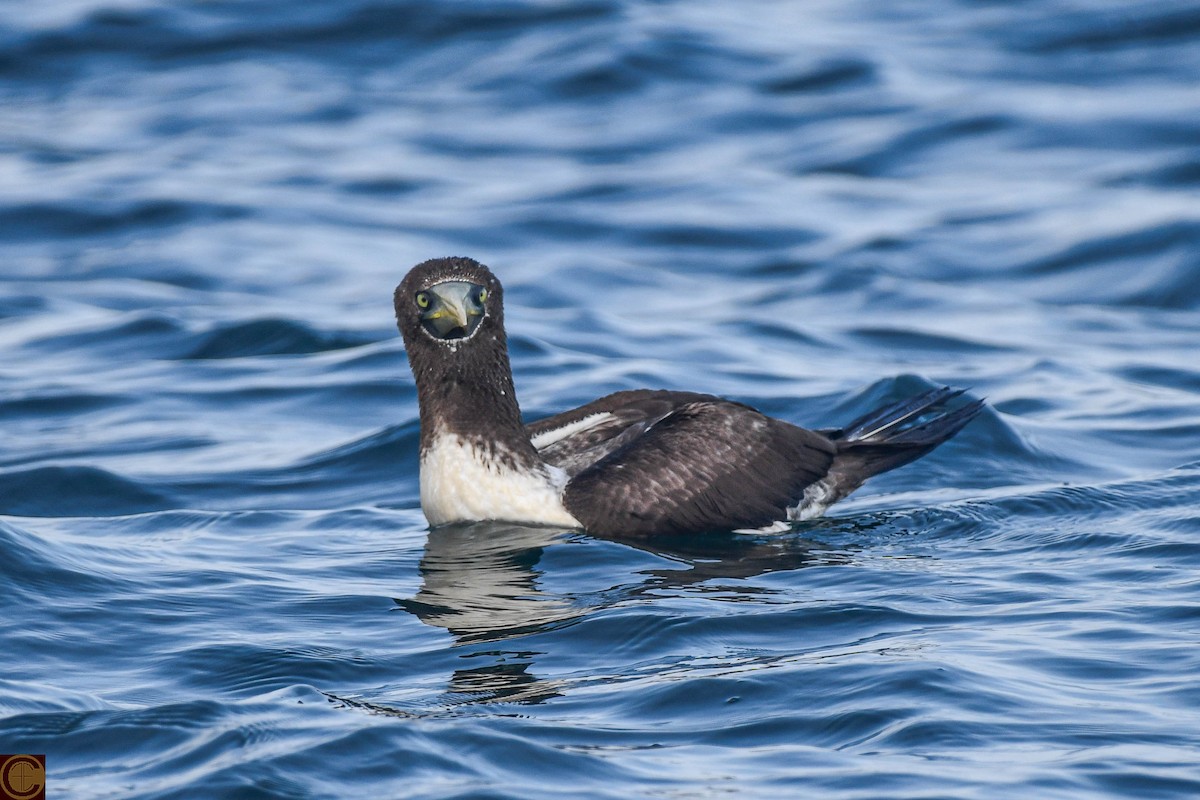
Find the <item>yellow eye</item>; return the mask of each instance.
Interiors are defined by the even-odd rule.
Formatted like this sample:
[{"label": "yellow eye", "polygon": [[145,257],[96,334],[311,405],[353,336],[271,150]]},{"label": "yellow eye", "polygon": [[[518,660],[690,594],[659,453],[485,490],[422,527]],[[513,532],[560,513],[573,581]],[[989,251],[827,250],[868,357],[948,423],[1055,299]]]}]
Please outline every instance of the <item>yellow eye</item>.
[{"label": "yellow eye", "polygon": [[478,302],[481,304],[487,301],[488,293],[486,288],[480,288],[478,295]]},{"label": "yellow eye", "polygon": [[424,309],[428,308],[430,304],[430,299],[428,293],[424,292],[419,292],[416,296],[416,302],[420,309]]}]

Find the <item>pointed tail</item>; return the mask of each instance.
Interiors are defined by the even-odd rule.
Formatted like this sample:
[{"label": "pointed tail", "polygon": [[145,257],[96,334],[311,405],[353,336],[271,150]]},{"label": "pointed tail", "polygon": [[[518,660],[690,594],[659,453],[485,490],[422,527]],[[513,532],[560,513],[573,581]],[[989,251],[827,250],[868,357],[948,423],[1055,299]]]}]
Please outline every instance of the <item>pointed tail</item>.
[{"label": "pointed tail", "polygon": [[855,420],[842,429],[826,432],[839,448],[830,475],[834,495],[838,498],[844,497],[870,477],[906,464],[926,454],[956,434],[981,412],[984,406],[984,400],[975,400],[953,409],[947,409],[947,403],[963,394],[964,390],[941,387],[912,398],[879,408]]}]

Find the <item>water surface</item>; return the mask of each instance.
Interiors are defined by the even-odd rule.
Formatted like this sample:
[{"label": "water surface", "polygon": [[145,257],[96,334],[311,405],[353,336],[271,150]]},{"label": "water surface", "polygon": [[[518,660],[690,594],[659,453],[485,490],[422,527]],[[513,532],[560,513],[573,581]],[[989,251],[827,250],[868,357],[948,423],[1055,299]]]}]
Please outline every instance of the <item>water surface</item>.
[{"label": "water surface", "polygon": [[[0,14],[0,627],[0,751],[48,753],[51,795],[70,798],[605,797],[1188,797],[1200,794],[1200,571],[1200,321],[1200,203],[1200,9],[1194,3],[765,3],[492,0],[305,3],[10,0]],[[989,398],[990,410],[934,455],[875,480],[830,515],[784,535],[629,543],[500,524],[428,532],[417,502],[415,392],[391,318],[390,292],[412,263],[451,253],[482,259],[504,280],[517,389],[530,418],[562,410],[613,390],[646,386],[716,392],[809,426],[838,425],[889,399],[945,382]]]}]

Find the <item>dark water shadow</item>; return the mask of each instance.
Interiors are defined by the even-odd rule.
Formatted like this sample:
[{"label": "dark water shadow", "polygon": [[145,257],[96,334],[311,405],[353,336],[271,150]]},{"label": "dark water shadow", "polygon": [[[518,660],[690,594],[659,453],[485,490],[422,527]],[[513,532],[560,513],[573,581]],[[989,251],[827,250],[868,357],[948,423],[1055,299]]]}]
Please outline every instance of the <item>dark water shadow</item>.
[{"label": "dark water shadow", "polygon": [[823,543],[804,537],[806,526],[789,532],[759,535],[717,532],[696,535],[643,538],[612,537],[607,540],[628,546],[676,562],[679,567],[645,570],[639,573],[646,576],[644,583],[629,590],[630,596],[691,587],[715,579],[745,579],[773,572],[793,570],[819,563],[826,564],[849,561],[846,551],[835,549]]}]

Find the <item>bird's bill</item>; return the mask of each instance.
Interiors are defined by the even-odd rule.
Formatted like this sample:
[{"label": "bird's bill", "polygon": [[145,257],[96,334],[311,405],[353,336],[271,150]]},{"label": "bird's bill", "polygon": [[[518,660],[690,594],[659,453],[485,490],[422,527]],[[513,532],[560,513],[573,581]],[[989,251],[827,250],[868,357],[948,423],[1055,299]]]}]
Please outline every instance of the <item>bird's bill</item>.
[{"label": "bird's bill", "polygon": [[447,340],[466,338],[473,333],[483,318],[483,309],[477,300],[481,287],[473,283],[465,281],[447,281],[429,288],[428,293],[433,301],[421,315],[422,324],[429,333],[437,338]]}]

